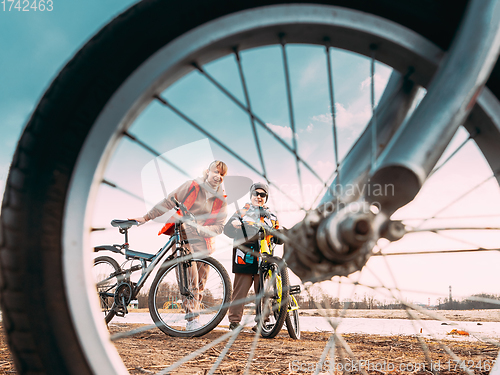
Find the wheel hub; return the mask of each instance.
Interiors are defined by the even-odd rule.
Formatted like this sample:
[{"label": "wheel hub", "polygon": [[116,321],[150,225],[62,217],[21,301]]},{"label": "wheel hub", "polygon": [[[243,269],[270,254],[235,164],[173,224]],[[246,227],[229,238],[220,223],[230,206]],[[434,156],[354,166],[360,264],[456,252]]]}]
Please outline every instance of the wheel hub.
[{"label": "wheel hub", "polygon": [[376,214],[367,202],[354,202],[342,207],[338,205],[332,212],[328,212],[328,205],[324,205],[315,210],[308,212],[305,219],[286,232],[288,240],[285,246],[285,254],[288,266],[304,281],[318,281],[327,280],[335,276],[347,276],[362,269],[372,254],[372,250],[378,240],[381,224],[386,222],[383,214]]}]

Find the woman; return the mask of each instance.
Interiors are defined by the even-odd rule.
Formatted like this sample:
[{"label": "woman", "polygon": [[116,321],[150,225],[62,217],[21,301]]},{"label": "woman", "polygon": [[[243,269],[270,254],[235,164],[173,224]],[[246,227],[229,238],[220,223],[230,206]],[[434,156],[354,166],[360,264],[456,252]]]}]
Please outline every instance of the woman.
[{"label": "woman", "polygon": [[[228,168],[224,162],[216,160],[209,165],[208,169],[204,171],[203,177],[187,181],[172,192],[164,199],[157,204],[144,216],[133,219],[141,224],[159,217],[176,206],[170,198],[174,197],[185,206],[196,218],[196,223],[182,224],[181,239],[188,239],[189,243],[185,245],[191,253],[196,253],[204,255],[209,255],[213,253],[215,236],[222,233],[227,215],[226,210],[227,203],[221,185],[223,178],[227,173]],[[191,289],[195,297],[193,300],[184,299],[183,304],[186,311],[187,330],[195,330],[201,327],[198,321],[200,313],[200,303],[208,276],[209,265],[198,262],[196,268],[190,267],[187,271],[190,284],[196,286]],[[169,235],[173,233],[175,218],[170,218],[159,233]]]}]

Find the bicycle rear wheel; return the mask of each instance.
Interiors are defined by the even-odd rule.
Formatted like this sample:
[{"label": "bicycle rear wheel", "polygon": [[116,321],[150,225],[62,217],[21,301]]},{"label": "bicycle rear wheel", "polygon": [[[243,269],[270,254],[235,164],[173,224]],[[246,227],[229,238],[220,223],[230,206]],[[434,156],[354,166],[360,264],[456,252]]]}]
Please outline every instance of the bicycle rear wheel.
[{"label": "bicycle rear wheel", "polygon": [[[204,335],[214,329],[224,317],[227,312],[232,293],[231,281],[224,267],[214,258],[208,257],[202,259],[194,258],[188,263],[173,264],[158,273],[150,288],[148,302],[151,316],[158,328],[168,335],[178,337],[196,337]],[[190,296],[183,296],[179,287],[179,276],[178,267],[184,267],[188,275],[187,279]],[[200,281],[205,278],[205,283]],[[191,324],[196,321],[195,325]]]},{"label": "bicycle rear wheel", "polygon": [[266,338],[274,338],[280,332],[282,328],[288,313],[289,295],[289,289],[290,285],[286,266],[282,260],[272,257],[266,257],[264,261],[266,265],[266,270],[260,275],[259,294],[263,294],[258,298],[257,309],[257,318],[261,331],[261,335]]},{"label": "bicycle rear wheel", "polygon": [[101,256],[94,259],[94,266],[92,270],[93,275],[96,285],[101,308],[105,318],[105,323],[108,324],[116,314],[113,308],[115,304],[115,292],[118,285],[118,279],[116,276],[110,277],[111,274],[116,273],[120,271],[120,267],[114,259],[108,256]]},{"label": "bicycle rear wheel", "polygon": [[297,340],[300,339],[301,333],[300,329],[299,312],[299,307],[297,303],[296,299],[291,296],[290,306],[286,317],[285,323],[290,337]]}]

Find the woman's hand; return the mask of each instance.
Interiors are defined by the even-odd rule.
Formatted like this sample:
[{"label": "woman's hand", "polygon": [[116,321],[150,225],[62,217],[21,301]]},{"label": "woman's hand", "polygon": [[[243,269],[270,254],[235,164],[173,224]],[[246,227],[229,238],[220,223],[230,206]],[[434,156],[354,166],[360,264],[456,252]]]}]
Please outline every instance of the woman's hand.
[{"label": "woman's hand", "polygon": [[174,209],[175,207],[175,203],[170,199],[165,199],[164,203],[164,207],[168,210]]},{"label": "woman's hand", "polygon": [[241,228],[241,222],[238,220],[236,219],[231,222],[231,223],[234,228]]},{"label": "woman's hand", "polygon": [[139,217],[137,218],[131,218],[133,219],[128,218],[128,220],[134,220],[138,222],[140,224],[144,224],[146,223],[146,219],[142,218],[144,217]]}]

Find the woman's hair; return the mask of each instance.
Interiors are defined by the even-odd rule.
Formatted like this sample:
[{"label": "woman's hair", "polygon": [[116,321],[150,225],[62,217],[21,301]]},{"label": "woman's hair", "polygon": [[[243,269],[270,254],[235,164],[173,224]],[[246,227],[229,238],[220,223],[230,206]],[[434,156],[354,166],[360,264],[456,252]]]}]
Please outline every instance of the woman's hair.
[{"label": "woman's hair", "polygon": [[206,180],[208,176],[208,170],[209,170],[214,166],[216,167],[219,172],[221,176],[221,181],[222,181],[224,176],[227,174],[228,168],[226,164],[222,161],[218,160],[215,160],[209,165],[207,170],[203,171],[203,179]]}]

